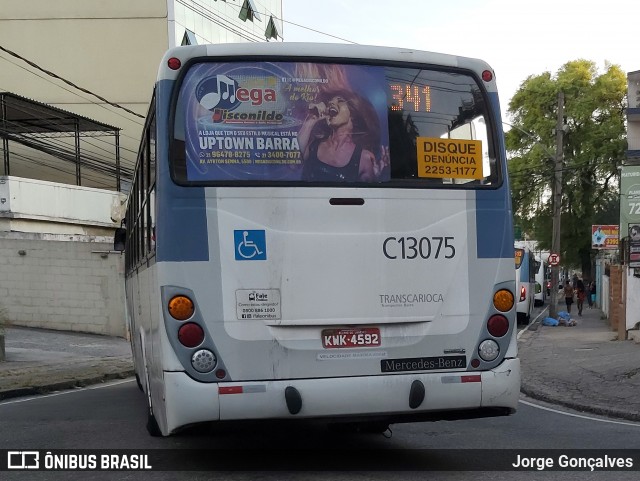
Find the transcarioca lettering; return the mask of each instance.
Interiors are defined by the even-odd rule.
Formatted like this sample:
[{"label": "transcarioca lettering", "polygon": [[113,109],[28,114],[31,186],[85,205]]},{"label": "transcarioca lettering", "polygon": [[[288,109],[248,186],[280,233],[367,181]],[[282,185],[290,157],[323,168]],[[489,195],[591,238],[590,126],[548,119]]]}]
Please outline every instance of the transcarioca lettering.
[{"label": "transcarioca lettering", "polygon": [[419,293],[417,294],[383,294],[379,295],[381,304],[391,304],[414,303],[444,302],[443,295],[440,293]]}]

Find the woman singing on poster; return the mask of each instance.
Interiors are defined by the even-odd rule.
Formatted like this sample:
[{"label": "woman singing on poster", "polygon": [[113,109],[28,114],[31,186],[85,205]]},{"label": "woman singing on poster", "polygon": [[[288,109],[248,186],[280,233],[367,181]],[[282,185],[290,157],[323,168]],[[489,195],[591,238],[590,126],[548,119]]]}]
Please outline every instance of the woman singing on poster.
[{"label": "woman singing on poster", "polygon": [[316,103],[309,104],[309,112],[298,134],[298,140],[302,153],[304,164],[301,180],[312,181],[357,181],[370,182],[379,180],[381,173],[389,164],[388,150],[383,147],[379,160],[373,152],[380,149],[380,130],[377,114],[369,101],[355,93],[345,90],[323,93]]}]

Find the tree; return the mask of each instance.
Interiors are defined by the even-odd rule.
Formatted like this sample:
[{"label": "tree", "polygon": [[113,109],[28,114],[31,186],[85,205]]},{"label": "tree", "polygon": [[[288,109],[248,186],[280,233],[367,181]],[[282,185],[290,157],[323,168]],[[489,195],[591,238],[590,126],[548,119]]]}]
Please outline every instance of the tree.
[{"label": "tree", "polygon": [[565,132],[563,146],[564,163],[562,169],[563,194],[562,199],[561,257],[564,264],[581,268],[585,277],[591,277],[592,252],[591,245],[591,224],[618,224],[619,167],[624,159],[626,147],[625,112],[627,83],[625,74],[618,65],[605,64],[605,73],[599,74],[594,62],[581,59],[565,63],[553,77],[548,71],[525,79],[510,102],[508,110],[512,127],[506,134],[506,139],[515,223],[520,225],[530,238],[537,239],[542,249],[549,250],[551,246],[552,218],[551,186],[554,174],[557,103],[558,91],[564,91]]}]

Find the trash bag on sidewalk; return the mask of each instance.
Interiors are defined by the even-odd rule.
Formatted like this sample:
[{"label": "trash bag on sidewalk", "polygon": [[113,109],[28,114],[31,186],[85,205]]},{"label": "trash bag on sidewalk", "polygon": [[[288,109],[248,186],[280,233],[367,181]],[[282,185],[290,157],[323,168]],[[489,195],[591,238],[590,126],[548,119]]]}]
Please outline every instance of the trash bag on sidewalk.
[{"label": "trash bag on sidewalk", "polygon": [[572,319],[570,314],[568,312],[564,311],[559,311],[558,314],[558,324],[561,325],[571,327],[575,326],[577,324],[575,320]]},{"label": "trash bag on sidewalk", "polygon": [[543,319],[542,324],[546,326],[558,326],[559,322],[558,320],[550,317],[547,317]]}]

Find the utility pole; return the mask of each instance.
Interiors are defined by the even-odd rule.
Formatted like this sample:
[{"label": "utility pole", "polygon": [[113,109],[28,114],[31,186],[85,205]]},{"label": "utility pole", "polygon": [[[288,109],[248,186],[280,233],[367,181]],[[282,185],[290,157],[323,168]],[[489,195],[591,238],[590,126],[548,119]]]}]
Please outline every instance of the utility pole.
[{"label": "utility pole", "polygon": [[[561,246],[561,214],[562,192],[563,154],[564,112],[564,95],[561,90],[558,94],[558,103],[556,133],[556,151],[554,167],[554,180],[552,186],[553,210],[552,241],[552,245],[551,252],[559,255]],[[559,290],[559,265],[551,266],[551,294],[549,315],[553,318],[557,318],[557,306]]]}]

